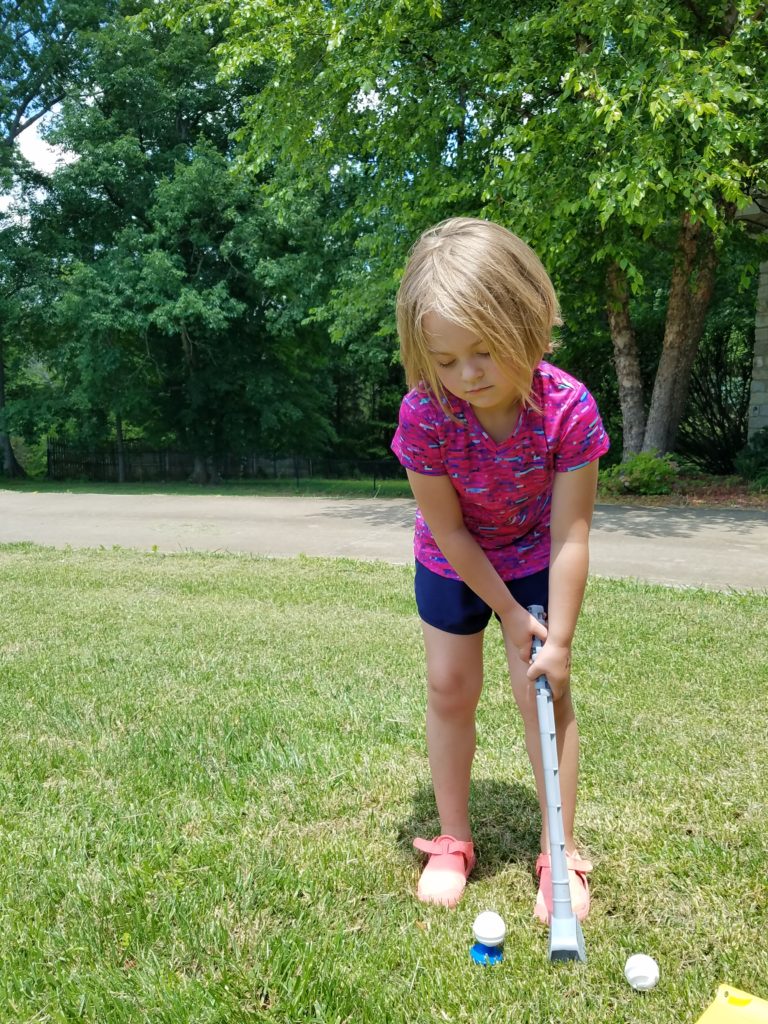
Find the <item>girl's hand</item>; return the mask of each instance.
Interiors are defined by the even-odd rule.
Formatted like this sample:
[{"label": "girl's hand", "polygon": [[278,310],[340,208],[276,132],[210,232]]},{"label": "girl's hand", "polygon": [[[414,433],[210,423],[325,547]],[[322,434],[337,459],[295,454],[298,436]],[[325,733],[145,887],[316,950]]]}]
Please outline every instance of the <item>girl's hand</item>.
[{"label": "girl's hand", "polygon": [[535,635],[545,642],[547,635],[547,628],[518,603],[512,610],[500,616],[501,625],[508,656],[514,653],[527,664],[530,660],[532,640]]},{"label": "girl's hand", "polygon": [[541,674],[546,675],[554,701],[558,700],[568,689],[570,685],[571,663],[571,645],[558,645],[548,640],[542,647],[527,672],[528,677],[533,683]]}]

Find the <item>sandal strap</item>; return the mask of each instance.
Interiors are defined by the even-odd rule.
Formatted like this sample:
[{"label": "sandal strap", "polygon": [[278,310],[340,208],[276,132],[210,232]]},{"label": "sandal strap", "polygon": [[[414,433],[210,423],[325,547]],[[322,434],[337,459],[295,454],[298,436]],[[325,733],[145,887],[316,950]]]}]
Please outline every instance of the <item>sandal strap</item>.
[{"label": "sandal strap", "polygon": [[582,858],[577,854],[567,854],[566,856],[568,869],[576,872],[580,874],[585,874],[590,873],[593,869],[593,864],[588,860]]},{"label": "sandal strap", "polygon": [[472,841],[460,841],[449,835],[442,835],[433,840],[428,840],[421,838],[413,839],[413,847],[429,855],[452,854],[457,853],[462,855],[469,864],[474,854],[474,846]]},{"label": "sandal strap", "polygon": [[[569,871],[573,871],[580,874],[589,874],[593,869],[593,864],[589,861],[580,857],[578,854],[566,854],[566,862]],[[551,869],[551,859],[549,854],[545,853],[540,853],[536,862],[536,874],[540,875],[543,869]]]}]

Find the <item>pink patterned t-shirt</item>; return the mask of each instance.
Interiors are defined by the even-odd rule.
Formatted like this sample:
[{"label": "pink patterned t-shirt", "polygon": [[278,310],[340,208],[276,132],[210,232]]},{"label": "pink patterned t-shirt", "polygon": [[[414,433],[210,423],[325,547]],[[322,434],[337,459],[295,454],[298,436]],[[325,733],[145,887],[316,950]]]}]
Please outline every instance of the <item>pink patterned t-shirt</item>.
[{"label": "pink patterned t-shirt", "polygon": [[[498,444],[483,429],[469,403],[450,394],[451,409],[460,422],[454,422],[424,388],[412,389],[401,402],[399,423],[391,448],[406,469],[426,475],[448,475],[458,495],[465,524],[503,580],[519,579],[548,567],[550,554],[550,515],[554,473],[576,470],[604,455],[610,444],[593,397],[584,385],[556,366],[541,361],[534,373],[532,395],[542,412],[524,407],[512,435]],[[442,554],[419,510],[416,513],[414,548],[416,559],[436,574],[453,579],[460,578]]]}]

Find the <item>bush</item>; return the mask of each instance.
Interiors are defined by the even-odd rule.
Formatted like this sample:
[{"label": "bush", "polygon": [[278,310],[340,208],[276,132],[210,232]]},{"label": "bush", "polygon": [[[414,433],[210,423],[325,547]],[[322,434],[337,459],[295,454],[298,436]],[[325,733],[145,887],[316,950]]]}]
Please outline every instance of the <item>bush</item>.
[{"label": "bush", "polygon": [[754,340],[754,328],[742,330],[729,324],[724,327],[710,329],[703,339],[692,371],[685,416],[680,425],[675,451],[707,473],[725,475],[735,472],[734,456],[746,441]]},{"label": "bush", "polygon": [[632,456],[624,462],[611,467],[600,473],[600,482],[603,492],[610,495],[624,495],[629,494],[644,495],[669,494],[678,473],[678,467],[669,455],[660,455],[655,452],[644,452]]},{"label": "bush", "polygon": [[43,438],[27,443],[22,438],[14,436],[11,440],[16,459],[30,478],[41,478],[45,476],[47,471],[47,439]]},{"label": "bush", "polygon": [[752,436],[746,445],[735,458],[735,468],[740,475],[750,481],[762,481],[761,486],[765,486],[768,482],[768,427],[763,427]]}]

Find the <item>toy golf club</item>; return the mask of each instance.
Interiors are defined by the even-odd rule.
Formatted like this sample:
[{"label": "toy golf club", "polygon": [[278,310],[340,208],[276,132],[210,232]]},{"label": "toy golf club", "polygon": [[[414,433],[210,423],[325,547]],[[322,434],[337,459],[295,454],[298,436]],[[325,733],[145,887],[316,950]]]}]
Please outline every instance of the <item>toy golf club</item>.
[{"label": "toy golf club", "polygon": [[[581,926],[572,908],[566,856],[559,777],[559,768],[552,692],[546,676],[542,674],[536,680],[536,699],[547,806],[547,820],[550,848],[552,891],[552,912],[549,923],[549,942],[548,955],[550,961],[576,960],[586,962],[585,944]],[[528,612],[544,624],[546,620],[543,607],[533,605],[528,608]],[[542,641],[534,636],[531,657],[533,662],[542,646]]]}]

